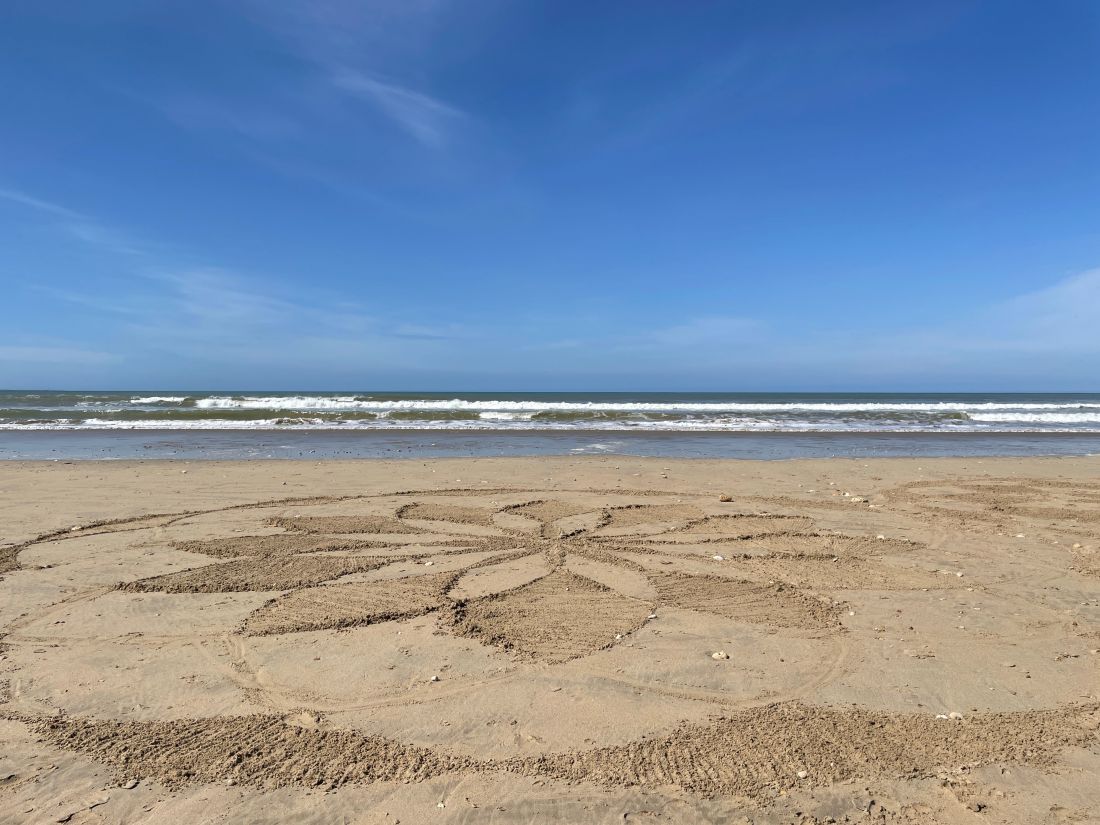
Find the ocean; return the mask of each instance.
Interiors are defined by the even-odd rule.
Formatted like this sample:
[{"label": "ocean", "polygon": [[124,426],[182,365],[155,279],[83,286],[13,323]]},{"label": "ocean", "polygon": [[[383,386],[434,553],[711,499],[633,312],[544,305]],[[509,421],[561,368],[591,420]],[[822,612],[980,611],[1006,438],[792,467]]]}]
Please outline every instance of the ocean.
[{"label": "ocean", "polygon": [[781,458],[815,455],[1015,455],[1100,453],[1100,393],[1056,394],[710,393],[449,393],[195,392],[169,390],[154,392],[0,391],[0,458],[289,457],[404,455],[523,455],[593,453]]}]

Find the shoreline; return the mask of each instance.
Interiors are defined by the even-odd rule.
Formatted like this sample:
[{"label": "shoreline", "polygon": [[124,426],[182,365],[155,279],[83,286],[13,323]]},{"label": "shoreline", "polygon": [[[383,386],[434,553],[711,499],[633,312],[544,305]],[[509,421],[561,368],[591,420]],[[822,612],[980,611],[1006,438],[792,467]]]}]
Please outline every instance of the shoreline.
[{"label": "shoreline", "polygon": [[127,459],[248,460],[268,459],[301,460],[355,458],[427,458],[512,456],[523,457],[586,455],[647,456],[661,458],[714,458],[775,460],[836,457],[990,457],[1087,456],[1100,454],[1100,434],[1057,432],[1040,433],[786,432],[730,432],[526,431],[522,432],[391,430],[386,431],[282,430],[157,430],[45,430],[0,432],[0,460],[123,460]]}]

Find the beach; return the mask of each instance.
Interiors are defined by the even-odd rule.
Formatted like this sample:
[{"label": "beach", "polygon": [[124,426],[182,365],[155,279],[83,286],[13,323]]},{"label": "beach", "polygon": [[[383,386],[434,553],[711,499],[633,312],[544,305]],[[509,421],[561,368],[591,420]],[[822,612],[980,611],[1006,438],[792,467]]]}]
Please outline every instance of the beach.
[{"label": "beach", "polygon": [[1092,457],[745,461],[563,456],[538,458],[324,461],[3,462],[0,470],[0,822],[754,822],[1097,822],[1100,701],[1100,461]]}]

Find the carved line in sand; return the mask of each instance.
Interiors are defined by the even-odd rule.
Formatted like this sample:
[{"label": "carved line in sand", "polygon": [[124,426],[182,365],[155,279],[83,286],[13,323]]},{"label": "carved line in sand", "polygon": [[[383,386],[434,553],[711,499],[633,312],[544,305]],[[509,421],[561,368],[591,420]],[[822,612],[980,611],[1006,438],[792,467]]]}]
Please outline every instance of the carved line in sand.
[{"label": "carved line in sand", "polygon": [[1090,545],[1071,549],[1073,560],[1072,568],[1077,571],[1086,575],[1100,576],[1100,547]]},{"label": "carved line in sand", "polygon": [[[1100,526],[1100,482],[1008,478],[977,481],[950,478],[936,481],[917,481],[897,486],[886,494],[894,501],[919,507],[922,511],[981,521],[1000,522],[1015,518],[1062,521],[1082,528]],[[935,505],[927,503],[932,493],[942,503]]]},{"label": "carved line in sand", "polygon": [[433,502],[416,502],[399,507],[395,515],[399,520],[408,519],[435,522],[481,526],[493,526],[493,519],[494,511],[488,508],[482,508],[444,504]]},{"label": "carved line in sand", "polygon": [[460,574],[442,573],[389,580],[336,584],[293,591],[264,605],[247,617],[240,630],[247,635],[272,635],[324,629],[337,629],[415,617],[443,606],[445,594]]},{"label": "carved line in sand", "polygon": [[412,618],[445,607],[448,592],[465,572],[531,555],[532,551],[520,550],[493,555],[484,560],[467,565],[457,572],[426,574],[365,582],[340,583],[294,591],[268,601],[245,619],[240,631],[246,635],[274,635],[326,629],[340,629]]},{"label": "carved line in sand", "polygon": [[[992,478],[979,481],[949,478],[941,480],[916,481],[894,487],[887,495],[896,502],[914,507],[922,514],[963,530],[998,530],[1013,534],[1023,521],[1046,522],[1036,526],[1072,537],[1069,568],[1086,575],[1100,575],[1100,482],[1047,479]],[[938,503],[932,505],[928,500],[934,496]]]},{"label": "carved line in sand", "polygon": [[811,529],[813,522],[811,518],[803,516],[793,516],[774,514],[756,513],[752,514],[739,514],[704,516],[670,532],[709,535],[719,535],[732,538],[757,536],[770,533],[803,531]]},{"label": "carved line in sand", "polygon": [[661,602],[670,606],[715,614],[746,623],[765,623],[777,626],[810,630],[836,630],[839,626],[840,605],[827,597],[813,598],[784,583],[762,583],[715,576],[672,574],[665,573],[650,576],[656,587]]},{"label": "carved line in sand", "polygon": [[172,546],[177,550],[220,558],[236,558],[254,556],[279,556],[323,552],[350,552],[391,547],[388,542],[354,540],[289,533],[276,534],[237,536],[221,538],[173,542]]},{"label": "carved line in sand", "polygon": [[426,532],[395,517],[375,515],[337,515],[335,516],[279,516],[269,519],[269,524],[292,532],[314,534],[398,534],[419,533]]},{"label": "carved line in sand", "polygon": [[855,778],[932,778],[949,773],[961,764],[976,767],[1000,762],[1049,766],[1063,748],[1094,742],[1100,714],[1096,705],[1064,707],[1055,710],[973,714],[962,721],[930,720],[926,714],[889,713],[782,702],[745,709],[703,724],[683,724],[667,735],[609,747],[501,761],[481,761],[348,730],[333,729],[308,712],[294,716],[260,715],[160,722],[125,722],[63,717],[24,718],[49,744],[85,754],[114,767],[121,777],[151,777],[174,787],[189,783],[233,783],[264,788],[292,786],[335,788],[348,784],[381,781],[420,781],[440,775],[501,771],[616,787],[671,786],[704,796],[733,796],[765,801],[797,786],[819,787]]}]

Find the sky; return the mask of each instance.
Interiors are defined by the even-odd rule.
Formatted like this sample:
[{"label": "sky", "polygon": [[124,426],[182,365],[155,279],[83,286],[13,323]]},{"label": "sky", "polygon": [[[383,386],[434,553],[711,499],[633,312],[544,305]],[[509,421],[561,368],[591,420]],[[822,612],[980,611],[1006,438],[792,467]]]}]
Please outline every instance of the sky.
[{"label": "sky", "polygon": [[11,5],[0,38],[0,387],[89,389],[448,390],[635,390],[1100,391],[1100,5],[1092,0],[712,2],[461,0],[99,0]]}]

